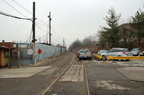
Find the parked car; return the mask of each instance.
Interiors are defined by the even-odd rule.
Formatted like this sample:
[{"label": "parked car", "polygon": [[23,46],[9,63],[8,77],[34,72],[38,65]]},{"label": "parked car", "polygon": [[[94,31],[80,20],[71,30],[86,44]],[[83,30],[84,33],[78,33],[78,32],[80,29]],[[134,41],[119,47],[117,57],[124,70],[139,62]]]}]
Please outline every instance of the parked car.
[{"label": "parked car", "polygon": [[130,51],[133,55],[134,56],[138,56],[139,54],[144,55],[144,54],[140,54],[142,53],[142,50],[139,48],[134,48]]},{"label": "parked car", "polygon": [[[131,52],[129,52],[127,48],[113,48],[109,50],[108,51],[107,53],[103,53],[102,55],[102,59],[105,60],[107,60],[107,56],[133,56]],[[128,60],[130,59],[125,59]]]},{"label": "parked car", "polygon": [[102,55],[108,52],[107,50],[101,50],[97,53],[100,55]]},{"label": "parked car", "polygon": [[90,59],[91,61],[92,57],[92,54],[89,49],[80,49],[79,51],[78,49],[77,56],[79,59],[79,60],[84,59]]}]

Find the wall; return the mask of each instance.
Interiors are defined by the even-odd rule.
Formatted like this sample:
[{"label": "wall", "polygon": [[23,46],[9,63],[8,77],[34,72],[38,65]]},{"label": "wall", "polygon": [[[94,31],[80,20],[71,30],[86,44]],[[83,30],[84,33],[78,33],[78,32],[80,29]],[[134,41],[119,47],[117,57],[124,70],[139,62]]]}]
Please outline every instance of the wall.
[{"label": "wall", "polygon": [[[29,48],[17,48],[19,49],[15,49],[12,53],[12,55],[11,62],[10,62],[12,66],[21,66],[28,65],[33,63],[33,59],[32,61],[33,56],[32,55],[28,55],[27,52],[28,49],[31,49]],[[19,52],[19,53],[18,54],[18,52]]]},{"label": "wall", "polygon": [[[65,49],[63,48],[52,46],[47,45],[43,44],[36,44],[35,48],[36,47],[37,58],[36,56],[37,62],[39,61],[50,57],[59,55],[65,51]],[[40,54],[38,54],[38,49],[41,49],[42,51],[42,53]]]},{"label": "wall", "polygon": [[[35,59],[34,58],[33,55],[29,55],[27,54],[27,50],[31,48],[19,48],[18,51],[20,51],[20,58],[13,58],[11,61],[12,66],[22,66],[31,64],[35,63],[35,61],[34,60],[36,60],[36,62],[36,63],[40,61],[48,58],[51,57],[59,55],[67,50],[64,48],[57,47],[55,46],[51,46],[44,44],[40,44],[36,43],[35,46],[35,55],[36,55]],[[39,49],[43,50],[42,51],[42,52],[40,55],[38,52]]]}]

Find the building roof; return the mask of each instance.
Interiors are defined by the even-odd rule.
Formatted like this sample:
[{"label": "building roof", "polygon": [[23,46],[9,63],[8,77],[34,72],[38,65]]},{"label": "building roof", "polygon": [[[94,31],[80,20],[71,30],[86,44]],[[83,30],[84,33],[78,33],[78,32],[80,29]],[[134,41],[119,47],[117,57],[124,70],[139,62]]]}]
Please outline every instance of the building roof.
[{"label": "building roof", "polygon": [[9,47],[13,47],[14,42],[0,42],[0,47],[8,48]]},{"label": "building roof", "polygon": [[0,42],[0,46],[13,46],[14,42]]}]

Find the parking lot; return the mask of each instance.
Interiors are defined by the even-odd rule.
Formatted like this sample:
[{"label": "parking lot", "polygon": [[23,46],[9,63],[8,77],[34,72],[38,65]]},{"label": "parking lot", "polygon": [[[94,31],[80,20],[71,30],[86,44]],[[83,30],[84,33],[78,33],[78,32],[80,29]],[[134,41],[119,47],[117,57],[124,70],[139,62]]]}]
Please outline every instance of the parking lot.
[{"label": "parking lot", "polygon": [[104,63],[107,64],[115,64],[120,66],[122,68],[116,69],[119,71],[129,78],[129,79],[137,81],[141,81],[144,82],[144,75],[143,77],[144,69],[144,64],[143,60],[137,60],[123,61],[99,61],[93,60],[96,62],[104,64]]},{"label": "parking lot", "polygon": [[142,89],[144,89],[144,75],[143,77],[144,69],[144,64],[143,60],[139,60],[121,61],[103,61],[93,60],[93,62],[88,62],[87,67],[87,71],[90,73],[88,74],[90,89],[90,95],[143,95],[144,93]]}]

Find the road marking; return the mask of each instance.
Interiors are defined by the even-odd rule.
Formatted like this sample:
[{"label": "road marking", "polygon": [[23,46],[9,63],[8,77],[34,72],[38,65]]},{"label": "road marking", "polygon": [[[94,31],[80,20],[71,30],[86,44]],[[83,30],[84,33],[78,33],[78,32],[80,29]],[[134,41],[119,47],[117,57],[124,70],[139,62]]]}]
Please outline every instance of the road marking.
[{"label": "road marking", "polygon": [[59,81],[69,81],[74,82],[83,81],[84,79],[84,70],[83,65],[72,65],[65,73],[61,78]]},{"label": "road marking", "polygon": [[35,67],[23,68],[9,69],[4,69],[0,70],[0,78],[18,78],[25,77],[29,77],[42,71],[51,67],[52,66],[43,66],[41,67]]}]

